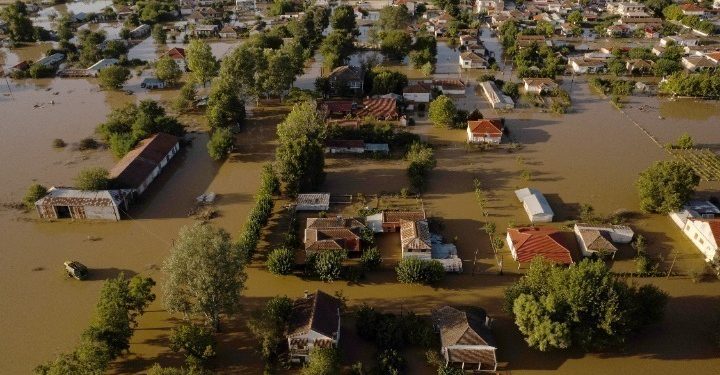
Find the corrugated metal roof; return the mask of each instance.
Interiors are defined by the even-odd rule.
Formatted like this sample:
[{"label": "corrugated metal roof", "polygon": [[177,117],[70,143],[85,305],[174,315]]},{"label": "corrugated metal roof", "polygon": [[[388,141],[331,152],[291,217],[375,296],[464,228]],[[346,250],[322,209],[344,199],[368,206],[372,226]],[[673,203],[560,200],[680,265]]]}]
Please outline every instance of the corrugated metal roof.
[{"label": "corrugated metal roof", "polygon": [[36,202],[36,205],[69,206],[87,206],[104,207],[117,206],[122,203],[122,195],[120,191],[112,190],[90,190],[90,191],[61,187],[51,187],[47,195]]}]

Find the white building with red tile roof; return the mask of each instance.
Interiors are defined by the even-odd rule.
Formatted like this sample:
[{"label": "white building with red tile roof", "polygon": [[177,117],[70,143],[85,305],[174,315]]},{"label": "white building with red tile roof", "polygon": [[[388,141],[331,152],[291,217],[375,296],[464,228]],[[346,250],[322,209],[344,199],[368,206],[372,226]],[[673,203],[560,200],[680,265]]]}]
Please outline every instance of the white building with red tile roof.
[{"label": "white building with red tile roof", "polygon": [[567,236],[562,232],[555,228],[538,226],[539,227],[530,227],[508,228],[506,241],[513,257],[519,264],[528,263],[537,257],[542,257],[555,263],[568,265],[574,263],[571,245],[567,240]]},{"label": "white building with red tile roof", "polygon": [[481,119],[476,121],[468,121],[466,130],[467,132],[467,139],[469,143],[484,143],[499,144],[501,141],[504,129],[504,119]]}]

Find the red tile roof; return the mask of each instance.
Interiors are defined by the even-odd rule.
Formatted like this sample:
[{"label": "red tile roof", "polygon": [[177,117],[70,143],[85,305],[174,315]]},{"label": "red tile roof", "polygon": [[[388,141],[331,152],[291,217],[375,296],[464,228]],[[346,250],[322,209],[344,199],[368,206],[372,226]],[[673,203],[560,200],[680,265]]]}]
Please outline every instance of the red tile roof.
[{"label": "red tile roof", "polygon": [[573,263],[572,252],[563,236],[561,232],[554,228],[550,227],[523,227],[519,228],[508,228],[508,234],[516,251],[517,256],[516,260],[520,263],[526,263],[531,261],[537,256],[541,256],[551,261],[562,264],[569,264]]},{"label": "red tile roof", "polygon": [[175,136],[164,133],[157,133],[139,143],[137,147],[126,154],[110,171],[110,175],[121,188],[138,188],[148,177],[178,143],[179,139]]},{"label": "red tile roof", "polygon": [[685,3],[679,5],[680,8],[685,11],[705,11],[705,9],[695,4],[691,3]]},{"label": "red tile roof", "polygon": [[177,48],[173,48],[167,52],[168,56],[174,59],[185,59],[185,51],[183,48],[179,48],[175,47]]},{"label": "red tile roof", "polygon": [[397,108],[397,103],[395,99],[391,98],[371,98],[367,99],[364,99],[362,104],[363,108],[359,109],[357,113],[357,117],[362,118],[370,116],[383,120],[397,119],[399,115]]},{"label": "red tile roof", "polygon": [[504,127],[502,119],[483,119],[475,121],[468,121],[468,128],[470,129],[471,133],[484,136],[502,136],[502,132]]},{"label": "red tile roof", "polygon": [[703,219],[699,221],[704,221],[708,223],[714,239],[717,245],[720,245],[720,219]]}]

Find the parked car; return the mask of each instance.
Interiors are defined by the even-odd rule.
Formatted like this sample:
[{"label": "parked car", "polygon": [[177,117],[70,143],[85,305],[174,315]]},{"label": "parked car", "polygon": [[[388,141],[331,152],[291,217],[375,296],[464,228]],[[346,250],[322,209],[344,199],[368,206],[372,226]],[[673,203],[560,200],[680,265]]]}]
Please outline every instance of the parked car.
[{"label": "parked car", "polygon": [[64,264],[66,271],[70,277],[80,280],[86,279],[88,274],[88,270],[86,266],[77,261],[65,261]]}]

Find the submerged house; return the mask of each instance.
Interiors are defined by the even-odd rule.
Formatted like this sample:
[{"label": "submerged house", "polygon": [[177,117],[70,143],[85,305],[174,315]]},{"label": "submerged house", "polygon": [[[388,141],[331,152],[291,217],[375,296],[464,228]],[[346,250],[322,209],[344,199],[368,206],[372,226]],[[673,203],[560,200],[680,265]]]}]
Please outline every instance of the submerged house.
[{"label": "submerged house", "polygon": [[508,228],[506,241],[511,252],[513,259],[517,261],[519,267],[524,263],[528,263],[537,257],[542,257],[550,261],[560,264],[568,265],[574,263],[573,256],[573,249],[565,233],[551,227],[520,227],[518,228]]},{"label": "submerged house", "polygon": [[680,211],[670,212],[670,217],[703,255],[706,261],[710,261],[720,254],[720,210],[710,202],[706,201],[689,201]]},{"label": "submerged house", "polygon": [[466,130],[468,143],[477,143],[475,144],[483,143],[500,144],[504,130],[504,119],[483,119],[475,121],[468,121]]},{"label": "submerged house", "polygon": [[116,187],[129,190],[135,195],[140,195],[147,189],[150,184],[161,172],[178,151],[180,146],[178,137],[164,133],[157,133],[142,141],[137,147],[126,154],[110,171],[110,176],[114,181]]},{"label": "submerged house", "polygon": [[112,190],[86,191],[72,188],[58,187],[53,187],[48,190],[47,195],[35,202],[36,209],[40,217],[46,219],[64,219],[62,218],[97,220],[111,220],[118,221],[121,219],[120,214],[120,209],[127,209],[127,204],[122,191]]},{"label": "submerged house", "polygon": [[400,232],[401,258],[415,257],[427,260],[435,260],[442,264],[446,272],[462,272],[462,260],[458,257],[456,245],[449,243],[444,243],[441,235],[430,233],[429,224],[424,210],[416,211],[385,211],[375,214],[366,217],[366,226],[376,233],[389,233]]},{"label": "submerged house", "polygon": [[336,95],[341,95],[348,90],[355,94],[362,94],[364,83],[364,76],[361,67],[344,65],[345,66],[339,66],[329,73],[328,78],[329,85]]},{"label": "submerged house", "polygon": [[574,225],[574,230],[580,250],[583,256],[591,256],[595,254],[611,253],[614,259],[617,248],[613,243],[619,243],[626,244],[631,242],[634,236],[634,232],[630,227],[622,225],[599,225],[578,223]]},{"label": "submerged house", "polygon": [[352,252],[360,252],[361,248],[361,238],[359,234],[361,230],[366,227],[362,223],[355,219],[347,219],[340,216],[331,218],[308,218],[304,235],[305,253],[310,253],[329,250],[346,250]]},{"label": "submerged house", "polygon": [[427,218],[424,210],[419,210],[415,211],[385,211],[371,215],[366,217],[366,225],[376,233],[391,232],[397,232],[401,230],[402,222],[407,221],[425,221]]},{"label": "submerged house", "polygon": [[459,310],[449,306],[444,306],[432,312],[433,327],[439,331],[441,344],[441,354],[445,361],[445,366],[459,368],[466,371],[493,372],[497,371],[497,359],[496,355],[497,345],[491,330],[492,321],[484,310],[480,309],[477,313],[471,313]]},{"label": "submerged house", "polygon": [[404,258],[413,256],[425,259],[432,259],[431,252],[432,247],[431,242],[429,226],[426,220],[411,221],[403,220],[400,225],[400,232],[402,257]]},{"label": "submerged house", "polygon": [[339,299],[319,290],[310,295],[306,292],[305,296],[295,301],[291,311],[289,326],[286,337],[288,344],[290,360],[294,362],[305,362],[313,349],[317,348],[338,347],[340,336],[341,319],[340,312],[342,304]]}]

